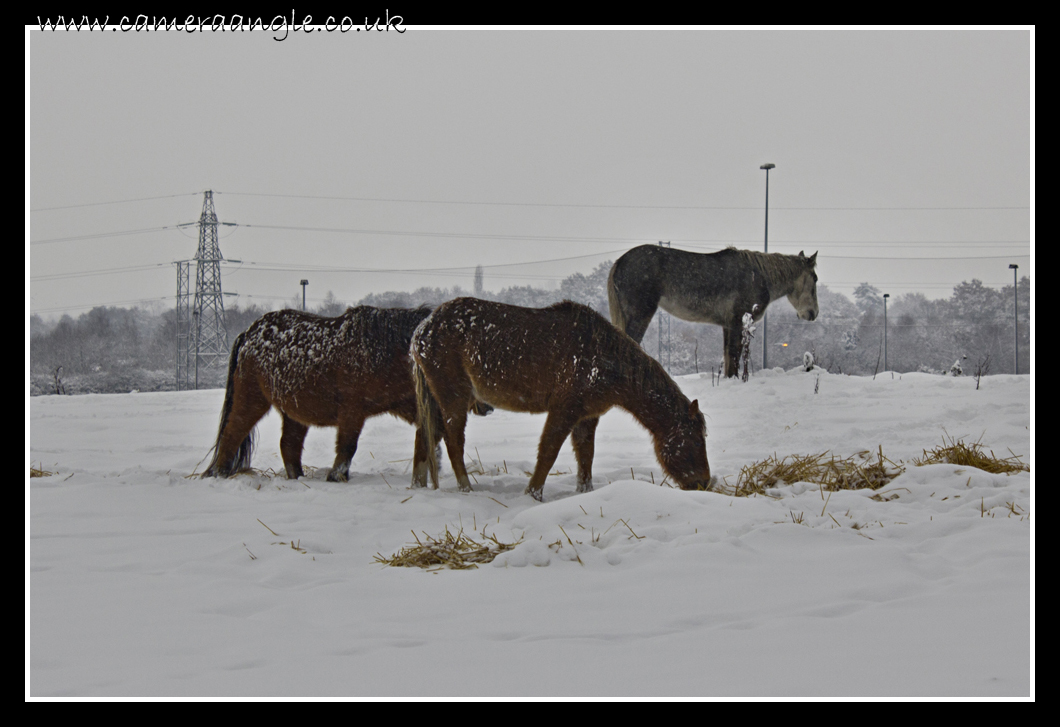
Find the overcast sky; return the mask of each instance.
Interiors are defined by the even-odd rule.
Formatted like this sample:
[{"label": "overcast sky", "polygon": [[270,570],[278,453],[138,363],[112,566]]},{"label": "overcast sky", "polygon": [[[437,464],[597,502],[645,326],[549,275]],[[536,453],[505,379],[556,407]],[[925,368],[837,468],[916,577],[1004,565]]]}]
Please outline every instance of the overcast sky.
[{"label": "overcast sky", "polygon": [[664,240],[687,250],[763,249],[766,162],[776,164],[769,177],[769,252],[818,252],[820,282],[847,295],[862,281],[897,296],[914,291],[944,299],[959,282],[977,278],[993,288],[1012,283],[1011,262],[1033,278],[1033,33],[1029,30],[442,30],[411,27],[404,32],[291,33],[281,42],[270,33],[27,31],[27,286],[29,311],[51,318],[101,305],[172,305],[176,288],[175,261],[194,257],[198,230],[177,225],[198,220],[205,190],[213,190],[220,228],[224,267],[223,287],[242,305],[278,306],[300,294],[299,279],[307,278],[311,306],[330,292],[350,304],[369,293],[429,286],[471,288],[475,265],[484,265],[486,290],[516,285],[551,286],[574,272],[586,272],[636,245]]}]

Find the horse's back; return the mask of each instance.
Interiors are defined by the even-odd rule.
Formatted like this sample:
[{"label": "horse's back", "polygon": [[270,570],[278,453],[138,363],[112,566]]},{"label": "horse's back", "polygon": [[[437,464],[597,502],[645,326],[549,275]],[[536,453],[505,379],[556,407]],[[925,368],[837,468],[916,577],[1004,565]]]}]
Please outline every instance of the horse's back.
[{"label": "horse's back", "polygon": [[597,383],[593,369],[608,338],[623,336],[608,321],[587,306],[567,301],[542,309],[527,308],[469,298],[460,298],[442,304],[416,333],[412,345],[415,357],[435,382],[446,381],[449,386],[471,386],[475,398],[500,408],[517,411],[547,412],[551,402]]},{"label": "horse's back", "polygon": [[407,413],[414,401],[414,390],[408,359],[409,343],[415,326],[430,313],[427,309],[381,309],[368,306],[349,308],[340,316],[325,317],[290,309],[266,313],[248,328],[238,364],[244,376],[253,378],[277,408],[302,423],[315,426],[333,426],[349,409],[369,416],[397,409]]},{"label": "horse's back", "polygon": [[544,308],[529,308],[467,297],[450,300],[438,307],[427,322],[417,332],[413,347],[426,356],[428,349],[438,344],[454,344],[476,354],[475,359],[483,360],[494,352],[518,357],[521,352],[538,351],[536,358],[563,358],[567,349],[572,346],[585,346],[588,342],[609,334],[610,323],[590,307],[570,301],[563,301]]},{"label": "horse's back", "polygon": [[763,276],[757,276],[738,250],[730,248],[713,253],[696,253],[663,246],[643,245],[630,250],[617,260],[609,277],[608,289],[613,322],[636,338],[640,338],[658,307],[684,320],[730,325],[741,298],[769,296]]}]

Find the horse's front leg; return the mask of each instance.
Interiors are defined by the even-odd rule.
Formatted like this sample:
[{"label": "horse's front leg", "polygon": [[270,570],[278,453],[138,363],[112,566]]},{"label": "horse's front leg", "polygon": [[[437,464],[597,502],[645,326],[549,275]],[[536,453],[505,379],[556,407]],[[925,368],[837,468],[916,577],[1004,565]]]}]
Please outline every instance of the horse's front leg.
[{"label": "horse's front leg", "polygon": [[525,492],[539,502],[543,501],[543,485],[550,469],[555,462],[562,444],[570,434],[577,420],[577,416],[571,414],[567,407],[558,407],[549,412],[539,445],[538,460]]},{"label": "horse's front leg", "polygon": [[724,376],[728,378],[737,377],[739,374],[739,368],[740,350],[742,339],[742,329],[738,326],[735,328],[726,325],[723,329],[723,345],[724,349],[723,370]]},{"label": "horse's front leg", "polygon": [[592,476],[592,463],[594,458],[595,440],[595,434],[599,421],[598,416],[583,420],[574,426],[571,436],[571,440],[578,466],[577,486],[576,491],[580,493],[593,491]]},{"label": "horse's front leg", "polygon": [[296,479],[304,475],[301,461],[304,443],[308,430],[308,426],[294,420],[284,413],[282,417],[282,431],[280,443],[280,450],[286,473],[287,479]]},{"label": "horse's front leg", "polygon": [[327,481],[338,482],[344,482],[348,481],[349,466],[356,451],[358,440],[364,424],[364,418],[358,417],[339,422],[336,445],[336,456],[334,464],[327,477]]}]

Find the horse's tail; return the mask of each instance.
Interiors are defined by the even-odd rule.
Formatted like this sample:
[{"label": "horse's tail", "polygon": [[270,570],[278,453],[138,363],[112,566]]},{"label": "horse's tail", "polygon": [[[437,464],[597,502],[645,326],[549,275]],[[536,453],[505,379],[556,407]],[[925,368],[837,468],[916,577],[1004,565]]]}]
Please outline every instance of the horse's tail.
[{"label": "horse's tail", "polygon": [[417,406],[417,420],[416,425],[423,439],[426,452],[426,463],[434,489],[438,489],[438,447],[434,445],[438,437],[437,431],[441,420],[441,412],[437,401],[431,392],[422,368],[413,356],[412,364]]},{"label": "horse's tail", "polygon": [[607,286],[609,309],[612,324],[621,331],[626,332],[626,326],[628,318],[624,309],[622,299],[619,294],[615,280],[615,275],[619,265],[617,263],[612,266],[608,276]]},{"label": "horse's tail", "polygon": [[221,438],[226,428],[233,407],[234,389],[234,378],[239,356],[239,352],[245,340],[245,331],[236,338],[230,356],[225,396],[220,417],[219,428],[216,440],[212,450],[214,454],[212,459],[202,476],[211,476],[226,475],[249,467],[254,443],[254,428],[247,436],[240,445],[230,463],[218,462],[219,448]]}]

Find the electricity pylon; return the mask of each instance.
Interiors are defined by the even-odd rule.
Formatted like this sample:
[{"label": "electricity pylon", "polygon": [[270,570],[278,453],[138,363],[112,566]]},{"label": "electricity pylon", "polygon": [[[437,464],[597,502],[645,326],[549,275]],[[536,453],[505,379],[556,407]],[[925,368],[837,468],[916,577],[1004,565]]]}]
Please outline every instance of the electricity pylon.
[{"label": "electricity pylon", "polygon": [[196,268],[196,282],[193,304],[190,289],[190,261],[177,262],[177,352],[176,369],[178,390],[198,388],[199,376],[218,369],[224,370],[229,351],[221,285],[220,264],[223,260],[218,243],[218,222],[213,203],[212,191],[206,190],[199,223],[199,242],[195,258]]}]

